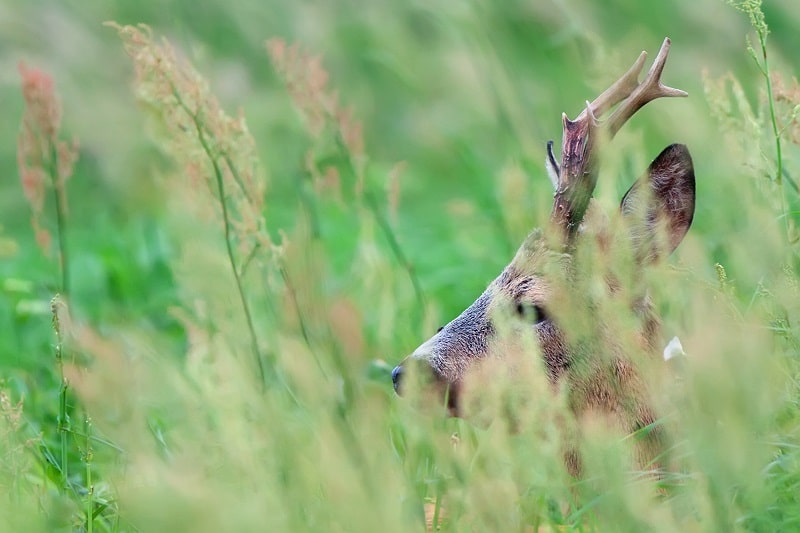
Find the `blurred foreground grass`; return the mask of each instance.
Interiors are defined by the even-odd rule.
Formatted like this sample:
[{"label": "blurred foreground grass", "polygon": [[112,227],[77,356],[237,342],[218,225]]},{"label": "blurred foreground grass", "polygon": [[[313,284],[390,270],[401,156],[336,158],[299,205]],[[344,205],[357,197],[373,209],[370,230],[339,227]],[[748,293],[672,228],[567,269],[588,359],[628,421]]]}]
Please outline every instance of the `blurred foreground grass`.
[{"label": "blurred foreground grass", "polygon": [[[800,523],[800,415],[798,411],[798,268],[795,224],[800,207],[794,182],[800,165],[795,54],[800,10],[790,0],[765,4],[771,70],[782,79],[773,86],[782,138],[783,178],[779,181],[763,78],[746,50],[747,16],[720,2],[704,1],[678,6],[637,2],[483,2],[189,3],[26,2],[0,5],[0,160],[8,178],[1,183],[0,366],[4,380],[0,442],[1,517],[7,529],[190,530],[422,530],[425,504],[452,529],[505,530],[558,526],[594,530],[789,530]],[[674,44],[664,81],[690,92],[690,99],[649,105],[620,135],[606,156],[597,196],[609,209],[664,144],[683,141],[692,150],[698,179],[698,211],[689,237],[652,289],[664,315],[666,336],[680,335],[689,356],[685,375],[664,393],[665,423],[679,429],[675,453],[686,463],[668,499],[653,499],[652,480],[621,475],[623,445],[599,433],[587,447],[591,475],[580,483],[563,473],[549,392],[533,385],[525,423],[511,436],[501,421],[483,428],[416,409],[392,394],[386,370],[473,300],[508,261],[524,234],[547,219],[552,193],[542,165],[546,140],[560,137],[560,112],[572,115],[645,49],[653,53],[667,34]],[[244,195],[265,218],[254,230],[251,207],[241,207],[237,258],[256,332],[248,330],[225,249],[219,209],[203,183],[211,162],[151,87],[132,86],[133,68],[115,31],[101,22],[148,23],[203,75],[210,88],[189,96],[211,95],[231,117],[246,116],[247,128],[229,150],[242,172],[267,185],[265,194]],[[51,72],[63,104],[63,137],[79,139],[79,158],[68,186],[69,300],[75,337],[64,346],[68,384],[63,408],[49,304],[60,278],[57,262],[37,248],[17,174],[15,149],[23,107],[17,61]],[[322,59],[281,67],[263,44],[276,37]],[[269,385],[263,392],[250,345],[255,336]],[[208,132],[221,142],[238,127],[235,119]]]}]

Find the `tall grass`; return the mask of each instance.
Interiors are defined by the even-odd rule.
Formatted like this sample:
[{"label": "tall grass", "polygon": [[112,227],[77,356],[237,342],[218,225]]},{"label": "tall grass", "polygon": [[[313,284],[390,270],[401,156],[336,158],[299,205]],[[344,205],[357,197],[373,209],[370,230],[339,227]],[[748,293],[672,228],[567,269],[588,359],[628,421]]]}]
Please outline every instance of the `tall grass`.
[{"label": "tall grass", "polygon": [[[502,363],[484,370],[474,418],[445,419],[438,398],[397,398],[392,391],[387,370],[448,317],[418,269],[427,259],[412,254],[408,242],[426,225],[415,202],[421,194],[414,160],[386,163],[372,152],[392,153],[380,140],[390,138],[360,123],[360,100],[334,88],[345,82],[324,67],[327,59],[280,40],[271,40],[258,60],[278,90],[268,96],[295,111],[293,137],[259,138],[249,130],[246,109],[233,113],[183,52],[145,27],[114,26],[131,60],[138,113],[152,142],[149,193],[166,205],[157,222],[169,242],[168,275],[175,292],[157,328],[132,311],[116,322],[97,320],[84,310],[100,303],[78,300],[76,318],[67,321],[62,300],[53,301],[58,362],[45,372],[61,384],[46,410],[33,390],[20,402],[0,388],[0,483],[9,488],[0,518],[9,530],[157,531],[448,530],[790,530],[800,525],[800,322],[800,289],[795,233],[798,200],[795,188],[779,185],[798,168],[797,84],[782,81],[766,62],[766,24],[757,2],[745,4],[757,25],[765,84],[760,93],[731,75],[706,75],[706,99],[714,122],[698,126],[719,132],[714,149],[693,146],[700,190],[696,226],[671,263],[646,272],[645,279],[664,318],[665,338],[679,334],[687,355],[670,366],[643,363],[671,441],[671,467],[661,478],[630,470],[630,442],[642,435],[622,436],[595,422],[581,427],[586,475],[572,479],[563,466],[566,399],[552,393],[537,357],[516,358],[511,376]],[[523,192],[531,190],[525,161],[509,163],[490,193],[503,202],[495,223],[512,242],[531,222]],[[459,294],[466,281],[448,275],[447,256],[430,250],[480,247],[479,238],[455,228],[450,244],[431,239],[424,249],[438,259],[446,287]],[[606,166],[624,176],[649,155],[634,133],[618,140],[622,153],[609,154]],[[620,303],[599,295],[595,302],[607,322],[626,332],[633,320]],[[467,217],[477,209],[467,200],[453,200],[427,217]],[[443,146],[479,169],[481,146]],[[66,245],[62,247],[57,287],[68,289]],[[596,269],[619,268],[615,257],[596,260]],[[67,174],[56,173],[50,184],[63,187]],[[497,238],[486,247],[494,253],[505,247]],[[257,147],[263,142],[272,154],[266,159]],[[501,265],[510,257],[484,259]],[[45,215],[39,199],[33,212]]]}]

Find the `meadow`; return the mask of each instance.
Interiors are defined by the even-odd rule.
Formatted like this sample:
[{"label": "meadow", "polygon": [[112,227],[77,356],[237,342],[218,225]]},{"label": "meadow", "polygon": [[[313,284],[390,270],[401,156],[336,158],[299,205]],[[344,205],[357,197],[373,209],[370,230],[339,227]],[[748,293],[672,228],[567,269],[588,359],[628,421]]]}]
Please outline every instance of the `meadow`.
[{"label": "meadow", "polygon": [[[0,5],[0,226],[0,525],[2,531],[423,531],[435,527],[448,531],[788,531],[800,528],[800,162],[799,7],[795,0],[659,2],[624,0],[338,2],[5,0]],[[697,208],[690,234],[669,261],[647,276],[668,338],[678,335],[687,354],[673,365],[658,399],[679,466],[660,479],[623,468],[627,439],[588,428],[585,477],[574,479],[564,470],[557,418],[565,414],[534,367],[527,388],[506,395],[502,383],[486,384],[518,422],[457,419],[393,393],[390,369],[474,300],[509,261],[528,232],[548,221],[554,193],[544,167],[546,142],[561,139],[561,112],[574,116],[646,50],[652,58],[666,35],[673,40],[664,82],[687,91],[689,98],[655,102],[637,114],[603,154],[596,199],[608,212],[664,146],[677,141],[690,147],[697,177]]]}]

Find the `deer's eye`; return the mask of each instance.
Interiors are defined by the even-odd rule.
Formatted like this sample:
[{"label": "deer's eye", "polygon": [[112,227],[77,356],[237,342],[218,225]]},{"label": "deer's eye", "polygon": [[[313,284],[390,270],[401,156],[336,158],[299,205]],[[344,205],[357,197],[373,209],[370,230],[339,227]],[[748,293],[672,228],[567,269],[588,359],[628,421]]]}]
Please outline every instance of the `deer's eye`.
[{"label": "deer's eye", "polygon": [[517,316],[533,324],[538,324],[544,321],[547,317],[542,307],[534,304],[518,302],[515,308]]}]

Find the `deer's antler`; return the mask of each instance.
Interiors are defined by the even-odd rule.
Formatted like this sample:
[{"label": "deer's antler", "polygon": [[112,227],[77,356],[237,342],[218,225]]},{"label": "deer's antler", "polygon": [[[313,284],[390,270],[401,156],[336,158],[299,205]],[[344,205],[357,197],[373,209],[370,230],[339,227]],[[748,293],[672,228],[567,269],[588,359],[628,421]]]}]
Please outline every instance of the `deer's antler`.
[{"label": "deer's antler", "polygon": [[[665,38],[660,50],[644,81],[639,84],[638,77],[642,70],[647,54],[643,51],[628,71],[591,103],[587,101],[585,108],[574,121],[567,118],[566,114],[562,114],[563,132],[560,166],[552,152],[552,141],[548,143],[548,164],[558,179],[550,221],[561,228],[569,241],[574,236],[581,222],[596,184],[597,176],[597,159],[594,148],[598,136],[607,134],[609,141],[637,111],[649,102],[662,97],[688,96],[686,92],[662,85],[661,78],[671,43],[669,38]],[[603,123],[597,119],[617,104],[620,104]]]}]

